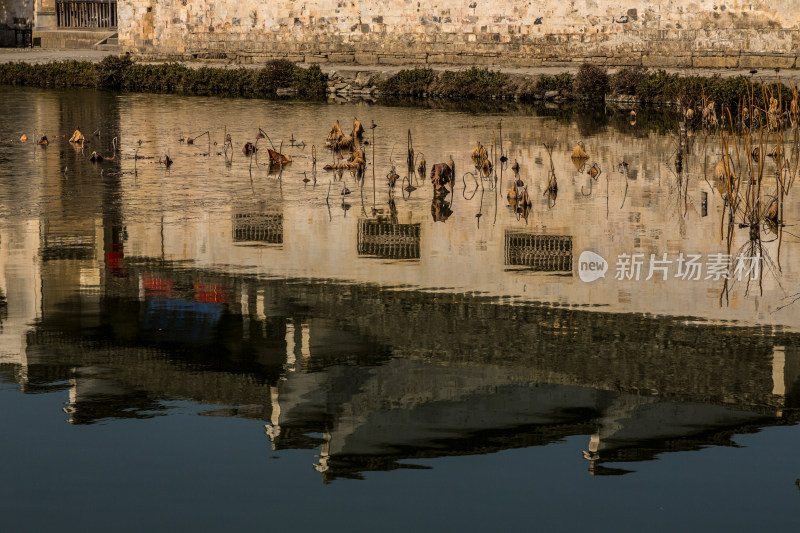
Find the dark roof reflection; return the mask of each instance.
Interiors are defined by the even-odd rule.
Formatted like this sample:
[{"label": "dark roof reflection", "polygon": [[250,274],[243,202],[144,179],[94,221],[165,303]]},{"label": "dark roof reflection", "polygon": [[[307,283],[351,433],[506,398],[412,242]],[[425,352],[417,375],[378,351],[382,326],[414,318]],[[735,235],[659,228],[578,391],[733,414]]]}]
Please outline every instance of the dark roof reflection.
[{"label": "dark roof reflection", "polygon": [[66,409],[71,423],[88,424],[101,420],[150,417],[164,412],[164,400],[183,399],[216,406],[204,414],[264,420],[269,446],[275,449],[318,449],[316,467],[326,482],[341,477],[358,477],[367,470],[419,467],[408,460],[490,452],[552,443],[574,435],[586,435],[585,457],[592,474],[621,474],[627,470],[611,463],[648,460],[663,452],[731,444],[734,434],[772,425],[796,423],[800,384],[800,337],[777,329],[727,326],[671,317],[652,317],[533,305],[511,306],[477,297],[379,289],[373,286],[263,279],[190,269],[182,265],[126,258],[127,278],[108,278],[95,307],[82,305],[79,297],[67,291],[61,300],[46,300],[41,321],[27,337],[25,372],[2,368],[1,379],[19,382],[26,393],[50,386],[70,391]]}]

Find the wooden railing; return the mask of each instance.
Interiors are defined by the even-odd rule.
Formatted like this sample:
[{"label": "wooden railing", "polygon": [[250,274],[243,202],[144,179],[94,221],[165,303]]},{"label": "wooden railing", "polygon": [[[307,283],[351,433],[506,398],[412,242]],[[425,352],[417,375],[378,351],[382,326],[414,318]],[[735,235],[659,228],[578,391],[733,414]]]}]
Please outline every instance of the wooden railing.
[{"label": "wooden railing", "polygon": [[67,28],[109,28],[117,26],[117,0],[56,0],[57,26]]}]

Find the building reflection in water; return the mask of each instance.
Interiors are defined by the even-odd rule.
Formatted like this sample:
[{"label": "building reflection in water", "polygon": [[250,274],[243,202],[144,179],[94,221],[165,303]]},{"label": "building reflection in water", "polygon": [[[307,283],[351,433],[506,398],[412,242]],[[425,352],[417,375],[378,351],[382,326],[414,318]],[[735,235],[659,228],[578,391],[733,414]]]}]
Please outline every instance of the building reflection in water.
[{"label": "building reflection in water", "polygon": [[[410,467],[408,460],[545,445],[571,436],[586,436],[585,457],[593,474],[624,473],[611,464],[653,459],[659,453],[730,443],[733,434],[779,424],[796,424],[800,381],[800,335],[781,326],[725,324],[724,319],[753,316],[749,308],[718,309],[718,289],[707,284],[608,284],[581,287],[575,276],[528,276],[526,270],[572,274],[574,250],[597,249],[610,258],[622,253],[714,252],[707,235],[717,235],[716,217],[675,216],[670,206],[656,203],[661,191],[653,178],[663,170],[657,157],[644,160],[626,211],[608,211],[608,197],[581,211],[578,202],[587,202],[576,187],[575,199],[564,193],[556,209],[536,204],[529,233],[515,219],[499,220],[495,234],[487,216],[476,237],[473,208],[467,225],[458,218],[468,200],[423,197],[416,205],[417,219],[319,216],[305,189],[260,182],[270,195],[233,201],[211,183],[180,189],[189,199],[169,204],[175,191],[155,171],[138,173],[135,185],[115,174],[132,169],[111,162],[101,174],[68,150],[73,177],[63,179],[61,154],[51,150],[40,162],[47,201],[36,217],[5,225],[0,236],[2,292],[6,296],[7,319],[0,308],[0,377],[19,384],[23,392],[64,391],[69,423],[79,424],[168,414],[167,400],[183,399],[210,406],[206,414],[263,420],[266,428],[265,448],[311,450],[323,480],[359,476],[365,471]],[[510,137],[528,162],[542,157],[541,144],[523,136],[543,128],[517,129]],[[182,156],[191,173],[208,172],[210,160]],[[442,291],[392,290],[407,279]],[[698,319],[686,319],[686,302],[703,296]],[[523,306],[504,303],[506,295],[531,290]],[[788,285],[798,274],[790,271],[795,248],[785,245]],[[157,137],[158,131],[138,131],[130,125],[132,139]],[[712,195],[704,208],[721,213],[722,200]],[[201,201],[215,194],[220,209],[208,211]],[[703,180],[695,180],[689,194],[707,192]],[[672,149],[662,136],[646,142],[661,143],[663,154]],[[160,121],[145,119],[139,130],[146,130]],[[469,296],[455,282],[486,296]],[[604,312],[588,311],[588,305],[603,305]],[[557,162],[567,184],[568,168]],[[170,185],[183,179],[175,169]],[[700,229],[687,231],[687,219]]]},{"label": "building reflection in water", "polygon": [[178,263],[127,259],[128,278],[107,277],[94,306],[87,308],[78,291],[49,307],[25,340],[25,372],[3,373],[29,391],[66,387],[68,422],[82,425],[115,418],[145,418],[169,413],[162,402],[178,398],[225,407],[207,413],[263,420],[272,449],[308,449],[318,456],[315,467],[326,482],[341,477],[358,477],[367,470],[413,467],[406,460],[481,453],[548,444],[575,435],[586,435],[585,455],[594,474],[620,474],[627,470],[605,464],[653,459],[658,453],[731,443],[733,434],[769,425],[796,423],[800,378],[799,335],[764,329],[690,323],[675,318],[593,312],[548,306],[510,306],[466,296],[446,296],[331,283],[269,280],[186,268]]}]

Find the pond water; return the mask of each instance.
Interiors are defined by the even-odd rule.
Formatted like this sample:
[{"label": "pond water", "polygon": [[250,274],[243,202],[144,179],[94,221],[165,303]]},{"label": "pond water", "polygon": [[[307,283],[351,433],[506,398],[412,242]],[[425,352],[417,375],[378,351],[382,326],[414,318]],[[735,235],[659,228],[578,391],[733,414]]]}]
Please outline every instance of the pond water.
[{"label": "pond water", "polygon": [[[696,130],[680,138],[678,119],[667,111],[532,107],[509,103],[299,102],[3,88],[0,130],[0,463],[3,514],[10,531],[186,529],[400,531],[531,529],[640,531],[789,529],[800,525],[800,396],[800,234],[792,226],[800,212],[791,190],[783,205],[784,226],[727,224],[726,202],[713,172],[723,153],[719,136]],[[335,120],[348,132],[355,116],[367,126],[364,175],[322,169],[341,160],[323,145]],[[453,159],[456,183],[450,195],[435,195],[428,176],[410,176],[416,191],[404,189],[409,137],[428,167]],[[494,152],[496,174],[482,178],[469,157],[478,141]],[[508,204],[515,160],[532,203],[526,210]],[[775,195],[775,161],[764,157],[764,200]],[[267,164],[270,145],[293,158],[281,169]],[[89,141],[83,148],[66,142],[78,126]],[[392,191],[386,177],[394,164],[400,178]],[[550,168],[557,178],[557,194],[547,192]],[[247,141],[258,143],[256,157],[241,152]],[[571,159],[579,140],[589,159]],[[44,135],[51,141],[44,148],[32,141]],[[93,164],[92,150],[107,158]]]}]

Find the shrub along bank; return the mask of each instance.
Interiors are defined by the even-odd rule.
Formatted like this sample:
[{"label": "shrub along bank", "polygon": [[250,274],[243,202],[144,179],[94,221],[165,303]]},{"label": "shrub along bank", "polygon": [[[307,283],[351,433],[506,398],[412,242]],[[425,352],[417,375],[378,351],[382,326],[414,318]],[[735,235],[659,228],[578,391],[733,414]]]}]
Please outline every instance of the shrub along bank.
[{"label": "shrub along bank", "polygon": [[[490,98],[526,100],[553,99],[576,101],[626,100],[649,103],[697,106],[710,101],[733,108],[752,99],[754,105],[763,108],[772,96],[787,103],[793,99],[793,89],[777,81],[763,83],[744,76],[735,77],[684,75],[639,67],[622,68],[610,75],[605,68],[585,63],[575,73],[535,76],[512,74],[476,67],[455,71],[435,71],[429,68],[418,68],[402,70],[380,81],[377,86],[381,93],[398,96],[486,99]],[[286,60],[269,61],[262,69],[201,67],[192,68],[176,63],[154,64],[137,63],[125,55],[107,57],[98,63],[73,61],[56,62],[36,65],[21,62],[0,64],[0,84],[46,87],[87,87],[145,92],[170,92],[240,96],[263,97],[290,92],[306,97],[323,97],[333,81],[317,66],[302,68]]]},{"label": "shrub along bank", "polygon": [[763,108],[771,96],[788,104],[793,98],[793,89],[777,80],[765,84],[745,76],[724,77],[717,75],[712,76],[682,75],[661,70],[651,71],[641,67],[622,68],[612,74],[597,65],[585,64],[574,74],[543,75],[537,78],[474,67],[462,71],[437,73],[430,69],[423,68],[400,71],[384,80],[379,86],[383,93],[407,96],[431,96],[451,98],[511,98],[522,100],[557,99],[575,101],[627,100],[648,103],[694,106],[713,101],[717,105],[724,105],[734,109],[745,102]]},{"label": "shrub along bank", "polygon": [[193,94],[209,94],[263,97],[276,94],[279,89],[288,89],[304,96],[325,96],[327,77],[317,65],[304,70],[288,60],[277,60],[269,62],[261,69],[236,68],[232,69],[206,67],[192,68],[177,63],[155,64],[136,63],[127,56],[109,56],[97,63],[77,61],[68,61],[34,65],[21,62],[0,64],[0,83],[5,84],[44,87],[87,87],[145,92],[177,92]]}]

